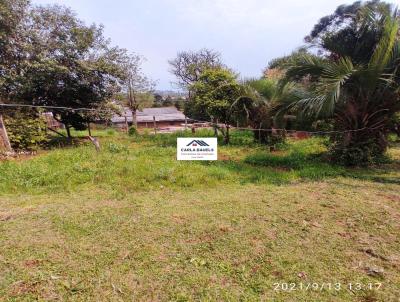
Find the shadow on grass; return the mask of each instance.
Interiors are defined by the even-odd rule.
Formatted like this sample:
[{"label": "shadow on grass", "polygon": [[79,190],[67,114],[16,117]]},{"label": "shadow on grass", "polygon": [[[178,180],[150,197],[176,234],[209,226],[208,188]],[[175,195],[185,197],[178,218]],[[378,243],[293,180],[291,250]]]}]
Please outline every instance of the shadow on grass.
[{"label": "shadow on grass", "polygon": [[392,160],[391,164],[385,164],[371,168],[367,169],[351,169],[352,177],[357,179],[370,181],[385,184],[400,184],[400,160]]},{"label": "shadow on grass", "polygon": [[[341,176],[348,176],[348,172],[345,168],[338,166],[333,166],[327,163],[324,163],[317,160],[290,162],[290,158],[284,157],[280,158],[276,157],[270,157],[267,153],[265,155],[263,155],[269,159],[263,157],[262,163],[254,161],[256,156],[261,158],[261,155],[256,155],[250,156],[241,161],[221,161],[210,163],[204,162],[198,163],[201,165],[211,165],[228,172],[236,174],[240,180],[241,183],[260,183],[283,184],[287,184],[296,181],[306,180],[313,181],[321,180],[329,178],[333,178]],[[273,160],[269,161],[270,158],[274,158]]]},{"label": "shadow on grass", "polygon": [[400,184],[400,179],[399,175],[400,167],[400,161],[393,159],[390,163],[368,168],[354,168],[346,167],[334,164],[328,161],[326,151],[321,148],[321,144],[317,140],[314,144],[309,141],[307,146],[300,142],[291,146],[290,151],[280,151],[271,153],[267,151],[259,152],[249,155],[241,161],[235,161],[201,162],[200,165],[212,165],[237,174],[242,182],[283,184],[295,181],[315,181],[342,177],[368,181],[387,184]]}]

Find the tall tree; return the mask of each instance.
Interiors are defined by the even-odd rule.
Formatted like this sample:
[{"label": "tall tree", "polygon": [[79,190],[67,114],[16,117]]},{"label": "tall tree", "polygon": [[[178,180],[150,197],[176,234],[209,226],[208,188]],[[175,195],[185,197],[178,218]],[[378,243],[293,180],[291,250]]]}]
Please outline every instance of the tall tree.
[{"label": "tall tree", "polygon": [[[93,25],[87,26],[75,16],[73,12],[66,7],[56,6],[38,7],[32,9],[31,15],[32,23],[29,29],[30,61],[25,70],[23,85],[19,95],[20,100],[33,104],[52,106],[62,106],[76,108],[97,108],[119,91],[125,76],[121,63],[126,57],[126,51],[115,47],[110,47],[108,42],[103,36],[103,28]],[[54,110],[55,117],[66,126],[68,134],[71,126],[77,129],[85,129],[90,118],[80,111],[60,111]]]},{"label": "tall tree", "polygon": [[386,150],[388,145],[387,135],[390,129],[390,123],[394,114],[400,110],[400,75],[399,70],[400,64],[399,17],[396,10],[391,10],[389,5],[378,1],[371,1],[364,3],[357,2],[350,6],[342,6],[331,16],[322,19],[313,31],[310,37],[322,51],[320,55],[305,54],[294,58],[286,64],[286,76],[281,85],[293,82],[297,82],[307,78],[310,84],[306,86],[308,96],[292,102],[287,102],[282,105],[282,110],[300,109],[302,113],[313,119],[329,118],[334,120],[334,128],[339,132],[332,136],[332,146],[333,158],[347,164],[365,164],[380,158]]},{"label": "tall tree", "polygon": [[[129,58],[125,50],[110,46],[108,40],[104,39],[102,27],[94,25],[87,26],[69,9],[58,5],[48,6],[29,6],[26,0],[10,0],[6,6],[0,6],[2,14],[10,19],[2,18],[1,22],[7,24],[0,30],[2,35],[10,33],[8,42],[1,43],[0,67],[1,77],[0,93],[3,100],[34,105],[93,109],[104,108],[105,102],[109,101],[122,88],[127,76],[124,64]],[[66,126],[68,134],[71,127],[78,129],[85,129],[88,123],[94,119],[96,115],[85,111],[70,111],[53,109],[54,116]],[[7,13],[4,7],[8,8],[11,13]]]},{"label": "tall tree", "polygon": [[224,66],[221,60],[221,56],[218,52],[208,49],[202,49],[196,52],[192,51],[187,51],[179,52],[176,58],[169,61],[170,67],[170,71],[177,79],[177,85],[181,88],[188,91],[190,95],[190,89],[191,85],[198,81],[202,73],[206,70],[223,68]]},{"label": "tall tree", "polygon": [[133,125],[137,128],[137,117],[136,119],[137,111],[140,106],[140,101],[139,97],[141,96],[150,94],[154,90],[155,82],[150,79],[143,73],[142,68],[142,64],[145,58],[135,54],[131,54],[127,59],[125,63],[123,64],[126,76],[125,87],[127,95],[128,105],[132,113]]},{"label": "tall tree", "polygon": [[237,81],[237,76],[228,69],[208,69],[201,74],[198,79],[190,88],[193,92],[193,109],[198,111],[208,116],[207,120],[213,120],[225,124],[225,128],[221,130],[223,134],[225,143],[228,144],[230,141],[230,123],[232,123],[237,112],[234,105],[237,104],[239,99],[244,95],[242,86]]},{"label": "tall tree", "polygon": [[24,29],[26,25],[26,19],[28,12],[29,2],[26,0],[8,0],[6,1],[2,0],[0,3],[0,92],[2,99],[8,98],[8,94],[10,91],[10,83],[15,80],[15,77],[18,72],[18,67],[25,56],[24,45],[25,44]]},{"label": "tall tree", "polygon": [[311,33],[304,39],[311,46],[315,46],[320,53],[330,56],[334,59],[345,56],[352,58],[354,63],[360,63],[368,61],[373,54],[375,48],[382,36],[384,29],[385,16],[391,15],[392,11],[392,5],[379,0],[372,0],[370,1],[357,1],[349,5],[342,5],[337,8],[333,14],[323,17],[314,27]]},{"label": "tall tree", "polygon": [[[13,88],[15,79],[18,75],[19,69],[18,67],[24,58],[23,43],[23,32],[24,22],[28,9],[28,0],[8,0],[6,1],[0,1],[0,103],[7,103],[10,99],[9,95]],[[2,114],[4,109],[0,106],[0,136],[7,150],[12,152],[11,144],[10,143]]]}]

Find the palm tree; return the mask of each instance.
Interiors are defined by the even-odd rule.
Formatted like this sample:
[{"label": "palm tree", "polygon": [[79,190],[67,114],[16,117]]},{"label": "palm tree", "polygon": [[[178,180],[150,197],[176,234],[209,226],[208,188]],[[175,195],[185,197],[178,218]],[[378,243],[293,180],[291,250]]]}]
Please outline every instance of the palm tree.
[{"label": "palm tree", "polygon": [[[279,104],[278,109],[280,113],[292,110],[297,110],[310,119],[333,119],[334,127],[336,131],[332,137],[332,150],[335,158],[346,164],[367,163],[375,160],[383,155],[387,148],[388,144],[387,136],[389,131],[389,123],[395,113],[400,110],[400,43],[399,20],[396,9],[393,14],[378,12],[368,8],[360,9],[357,19],[358,25],[351,28],[358,31],[352,35],[359,37],[358,42],[353,45],[354,51],[348,52],[349,47],[336,47],[335,51],[324,48],[324,55],[316,55],[305,53],[290,60],[285,64],[286,73],[281,83],[281,88],[302,81],[306,89],[304,97],[297,100],[287,100]],[[368,56],[364,55],[366,51],[359,46],[365,44],[365,40],[372,37],[376,40]],[[340,53],[341,48],[346,48],[346,52]]]},{"label": "palm tree", "polygon": [[277,79],[263,78],[259,79],[247,79],[241,83],[241,90],[240,97],[232,104],[233,116],[238,123],[244,126],[250,126],[253,130],[255,141],[264,144],[274,144],[284,138],[284,133],[279,133],[272,130],[277,127],[283,128],[285,124],[285,113],[281,116],[276,114],[275,106],[283,100],[298,100],[299,98],[293,85],[288,85],[280,91]]}]

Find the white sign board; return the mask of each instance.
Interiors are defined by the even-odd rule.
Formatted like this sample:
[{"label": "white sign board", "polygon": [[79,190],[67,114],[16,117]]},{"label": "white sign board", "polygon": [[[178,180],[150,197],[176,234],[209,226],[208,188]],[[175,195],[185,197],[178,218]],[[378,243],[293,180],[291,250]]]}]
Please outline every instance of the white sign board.
[{"label": "white sign board", "polygon": [[177,160],[188,161],[194,160],[201,161],[213,161],[218,160],[218,156],[217,152],[218,146],[217,138],[177,138]]}]

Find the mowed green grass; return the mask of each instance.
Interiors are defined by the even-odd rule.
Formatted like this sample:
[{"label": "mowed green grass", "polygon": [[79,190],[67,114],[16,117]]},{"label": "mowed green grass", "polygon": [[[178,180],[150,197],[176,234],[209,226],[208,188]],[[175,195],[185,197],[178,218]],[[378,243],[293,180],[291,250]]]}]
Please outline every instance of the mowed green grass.
[{"label": "mowed green grass", "polygon": [[[400,148],[395,146],[390,151],[392,163],[368,169],[349,169],[327,164],[323,159],[325,148],[322,139],[291,141],[272,154],[264,147],[251,144],[251,134],[235,133],[232,146],[220,146],[218,162],[176,162],[175,135],[142,136],[132,138],[110,132],[101,137],[102,151],[98,154],[90,144],[72,148],[43,151],[33,158],[0,163],[0,301],[293,301],[399,301],[400,291]],[[373,284],[373,289],[348,288],[349,283]],[[277,284],[294,283],[294,291],[276,290]],[[319,284],[318,290],[299,288],[311,283]],[[341,283],[341,290],[327,288]],[[378,290],[376,283],[382,284]]]}]

